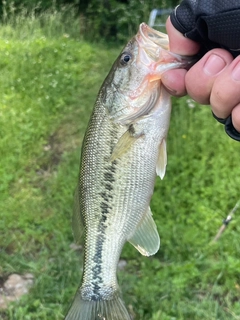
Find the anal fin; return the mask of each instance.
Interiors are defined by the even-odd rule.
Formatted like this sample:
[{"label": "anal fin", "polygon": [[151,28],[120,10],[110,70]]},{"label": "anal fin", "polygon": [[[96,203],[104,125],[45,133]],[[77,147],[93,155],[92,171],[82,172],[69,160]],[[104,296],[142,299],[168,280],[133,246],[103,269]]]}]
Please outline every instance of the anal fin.
[{"label": "anal fin", "polygon": [[132,237],[128,240],[142,255],[149,256],[154,254],[159,250],[160,244],[160,238],[157,229],[156,225],[152,217],[152,215],[150,207],[148,207],[148,209],[145,213],[138,225]]}]

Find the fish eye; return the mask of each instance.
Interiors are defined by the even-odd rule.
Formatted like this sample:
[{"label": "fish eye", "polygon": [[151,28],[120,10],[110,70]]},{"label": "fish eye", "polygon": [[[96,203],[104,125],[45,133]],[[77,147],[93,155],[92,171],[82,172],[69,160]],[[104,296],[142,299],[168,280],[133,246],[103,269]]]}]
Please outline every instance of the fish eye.
[{"label": "fish eye", "polygon": [[120,61],[122,65],[127,65],[129,61],[130,61],[132,57],[131,54],[127,53],[123,53],[121,57],[121,60]]}]

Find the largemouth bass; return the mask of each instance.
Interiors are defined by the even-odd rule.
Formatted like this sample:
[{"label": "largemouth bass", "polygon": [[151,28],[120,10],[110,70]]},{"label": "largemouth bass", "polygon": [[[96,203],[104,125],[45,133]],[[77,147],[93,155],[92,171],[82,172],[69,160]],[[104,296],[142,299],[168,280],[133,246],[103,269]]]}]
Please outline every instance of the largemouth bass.
[{"label": "largemouth bass", "polygon": [[124,243],[128,240],[142,255],[149,256],[154,254],[159,250],[160,240],[149,205],[153,191],[156,174],[164,178],[167,161],[166,142],[171,110],[170,96],[161,84],[161,75],[164,71],[174,68],[187,67],[189,60],[168,51],[168,37],[142,23],[137,34],[130,40],[113,65],[100,90],[85,136],[82,149],[79,184],[76,195],[76,208],[73,218],[73,231],[77,243],[83,228],[85,236],[83,280],[65,320],[129,320],[130,317],[121,299],[116,274],[119,259]]}]

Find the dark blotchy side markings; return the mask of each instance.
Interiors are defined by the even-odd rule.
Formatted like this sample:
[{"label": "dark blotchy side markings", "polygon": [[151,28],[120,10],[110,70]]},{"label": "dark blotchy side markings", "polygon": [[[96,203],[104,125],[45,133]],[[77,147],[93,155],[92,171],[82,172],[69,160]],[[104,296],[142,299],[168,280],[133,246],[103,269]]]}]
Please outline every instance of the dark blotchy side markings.
[{"label": "dark blotchy side markings", "polygon": [[99,290],[101,287],[102,282],[103,284],[103,280],[101,275],[102,271],[102,252],[104,240],[104,238],[103,236],[99,236],[97,240],[96,252],[93,258],[94,265],[92,268],[93,277],[92,286],[92,291],[91,300],[95,300],[94,301],[101,299],[101,293],[100,295]]},{"label": "dark blotchy side markings", "polygon": [[102,215],[108,214],[110,210],[110,209],[113,207],[109,206],[109,204],[105,202],[101,202],[101,206],[100,204]]},{"label": "dark blotchy side markings", "polygon": [[132,135],[136,134],[135,133],[135,129],[133,125],[134,124],[131,124],[128,129],[129,133]]},{"label": "dark blotchy side markings", "polygon": [[[114,174],[116,170],[117,161],[115,160],[110,164],[108,163],[105,167],[103,171],[103,175],[102,184],[104,190],[99,194],[102,199],[101,203],[100,201],[101,218],[98,229],[99,233],[96,243],[96,248],[95,254],[93,258],[94,265],[92,268],[93,276],[92,287],[93,285],[93,290],[91,298],[93,300],[97,300],[101,299],[101,294],[99,291],[103,282],[102,275],[102,258],[103,244],[104,244],[107,225],[106,224],[108,216],[111,212],[112,207],[110,204],[113,198],[111,193],[114,188],[114,183],[115,181]],[[113,150],[114,144],[114,139],[115,133],[113,130],[112,137],[112,142],[109,150]]]},{"label": "dark blotchy side markings", "polygon": [[[113,183],[115,181],[113,173],[110,171],[111,172],[108,171],[104,173],[104,177],[105,181],[107,181],[111,183]],[[111,168],[110,169],[111,171]]]},{"label": "dark blotchy side markings", "polygon": [[[99,273],[99,272],[101,269],[100,265],[98,265],[96,264],[92,269],[93,272]],[[93,261],[97,263],[98,262],[97,259],[93,259]]]},{"label": "dark blotchy side markings", "polygon": [[113,188],[112,184],[108,183],[107,184],[106,182],[105,187],[108,191],[112,191],[113,189]]},{"label": "dark blotchy side markings", "polygon": [[102,217],[100,223],[105,223],[107,219],[107,215],[111,212],[112,207],[110,203],[113,198],[111,191],[113,190],[114,186],[115,179],[114,174],[116,170],[115,165],[116,167],[116,161],[115,161],[110,164],[111,165],[106,166],[103,175],[103,183],[104,191],[101,192],[100,195],[102,199],[100,205]]},{"label": "dark blotchy side markings", "polygon": [[115,159],[112,163],[112,164],[109,169],[112,173],[115,173],[116,171],[116,166],[117,162]]},{"label": "dark blotchy side markings", "polygon": [[100,195],[104,200],[108,202],[108,200],[109,202],[111,198],[112,200],[113,196],[110,194],[105,193],[107,192],[101,192]]}]

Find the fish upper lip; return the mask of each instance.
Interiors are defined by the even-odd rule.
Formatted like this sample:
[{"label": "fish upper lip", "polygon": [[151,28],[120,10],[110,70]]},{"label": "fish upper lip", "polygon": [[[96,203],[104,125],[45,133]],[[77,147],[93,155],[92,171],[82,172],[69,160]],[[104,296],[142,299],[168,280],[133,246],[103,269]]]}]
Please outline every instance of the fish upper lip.
[{"label": "fish upper lip", "polygon": [[163,49],[168,50],[169,48],[169,42],[168,35],[161,32],[150,27],[145,23],[144,22],[140,24],[139,28],[139,32],[142,37],[144,41],[144,43],[148,43],[148,45],[150,40],[152,46],[156,48],[159,48],[159,46]]},{"label": "fish upper lip", "polygon": [[[140,23],[139,30],[136,38],[139,45],[140,49],[145,51],[145,54],[150,57],[144,60],[148,61],[152,60],[156,62],[164,56],[164,61],[171,62],[181,62],[182,66],[186,66],[187,67],[197,61],[196,57],[188,56],[183,56],[169,51],[169,39],[167,34],[161,32],[150,27],[145,23]],[[165,60],[166,56],[168,60]],[[164,53],[165,50],[165,55]]]},{"label": "fish upper lip", "polygon": [[[139,30],[136,37],[139,47],[139,51],[138,56],[141,63],[145,65],[149,70],[149,68],[154,70],[155,68],[155,64],[161,62],[164,52],[168,52],[169,50],[169,45],[168,37],[167,35],[149,27],[146,23],[141,23],[139,27]],[[166,54],[169,55],[169,53]]]}]

